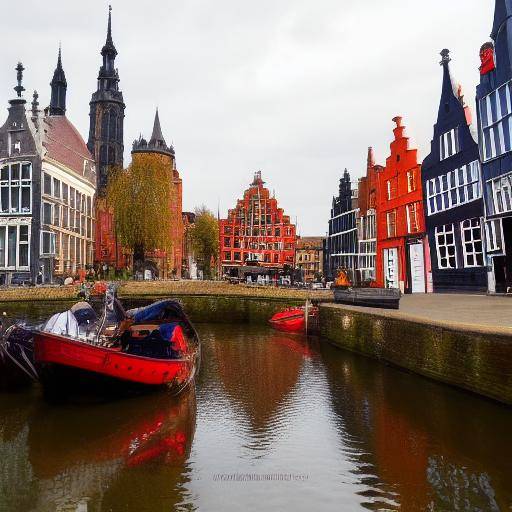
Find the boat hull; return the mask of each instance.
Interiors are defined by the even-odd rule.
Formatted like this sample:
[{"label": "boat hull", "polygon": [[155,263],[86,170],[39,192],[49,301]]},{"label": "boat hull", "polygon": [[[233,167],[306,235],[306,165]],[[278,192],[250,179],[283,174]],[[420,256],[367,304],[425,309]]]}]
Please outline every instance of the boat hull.
[{"label": "boat hull", "polygon": [[197,353],[192,351],[179,359],[156,359],[128,354],[115,349],[102,347],[56,335],[41,332],[34,335],[35,355],[39,376],[44,389],[50,394],[59,394],[67,391],[82,392],[98,392],[108,395],[141,392],[161,388],[169,388],[177,393],[185,388],[194,376],[196,365]]},{"label": "boat hull", "polygon": [[333,290],[335,303],[341,304],[388,309],[399,309],[401,294],[400,290],[396,289],[370,288],[356,288],[334,287]]}]

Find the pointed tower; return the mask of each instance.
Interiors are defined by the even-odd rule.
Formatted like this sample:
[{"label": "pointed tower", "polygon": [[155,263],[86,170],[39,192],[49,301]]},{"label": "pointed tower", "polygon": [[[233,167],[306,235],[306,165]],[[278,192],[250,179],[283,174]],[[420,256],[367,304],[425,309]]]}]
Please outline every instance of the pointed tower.
[{"label": "pointed tower", "polygon": [[62,66],[61,47],[59,47],[57,66],[54,72],[53,78],[50,84],[51,88],[51,98],[49,110],[49,115],[65,115],[66,107],[66,99],[67,83],[64,71]]},{"label": "pointed tower", "polygon": [[103,61],[99,71],[97,83],[97,90],[93,93],[90,104],[90,127],[88,143],[88,148],[93,155],[97,164],[98,184],[98,195],[103,197],[107,184],[109,167],[116,166],[123,166],[123,153],[124,149],[123,138],[124,113],[125,107],[122,93],[119,89],[119,75],[114,63],[117,53],[112,37],[111,7],[109,6],[108,22],[106,42],[101,51]]},{"label": "pointed tower", "polygon": [[138,140],[134,141],[132,149],[132,153],[150,152],[151,153],[160,153],[171,157],[173,164],[175,159],[175,153],[173,145],[167,146],[166,142],[162,133],[159,117],[158,109],[157,108],[155,115],[152,134],[148,143],[141,135]]}]

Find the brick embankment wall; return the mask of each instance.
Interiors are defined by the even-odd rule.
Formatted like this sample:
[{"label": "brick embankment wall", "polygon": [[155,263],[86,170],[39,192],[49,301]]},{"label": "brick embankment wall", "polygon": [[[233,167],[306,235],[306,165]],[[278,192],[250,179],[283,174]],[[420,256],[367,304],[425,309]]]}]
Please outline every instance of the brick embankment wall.
[{"label": "brick embankment wall", "polygon": [[512,335],[482,330],[461,329],[444,326],[437,322],[433,325],[427,321],[411,320],[362,311],[330,304],[321,304],[320,309],[320,324],[322,336],[338,346],[406,369],[439,381],[465,389],[508,404],[512,404]]}]

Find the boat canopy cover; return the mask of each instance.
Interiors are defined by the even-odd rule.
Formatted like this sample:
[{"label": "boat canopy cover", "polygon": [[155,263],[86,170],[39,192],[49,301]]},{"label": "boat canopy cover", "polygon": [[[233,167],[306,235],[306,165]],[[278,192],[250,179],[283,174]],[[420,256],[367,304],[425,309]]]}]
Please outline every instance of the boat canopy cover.
[{"label": "boat canopy cover", "polygon": [[154,303],[148,306],[130,310],[126,312],[127,317],[131,318],[136,323],[164,320],[182,320],[184,315],[182,307],[178,301],[166,299]]},{"label": "boat canopy cover", "polygon": [[63,312],[54,314],[44,325],[42,329],[45,332],[73,337],[77,337],[79,325],[75,315],[70,310]]}]

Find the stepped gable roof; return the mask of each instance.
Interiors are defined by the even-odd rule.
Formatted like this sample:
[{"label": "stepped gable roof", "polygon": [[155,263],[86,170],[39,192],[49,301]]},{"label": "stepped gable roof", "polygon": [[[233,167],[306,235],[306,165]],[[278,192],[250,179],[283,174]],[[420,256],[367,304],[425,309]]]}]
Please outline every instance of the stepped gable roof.
[{"label": "stepped gable roof", "polygon": [[71,169],[80,175],[84,175],[84,160],[88,160],[93,165],[93,158],[80,134],[73,124],[64,116],[48,116],[44,118],[45,124],[45,132],[44,145],[47,150],[46,156],[62,164]]}]

